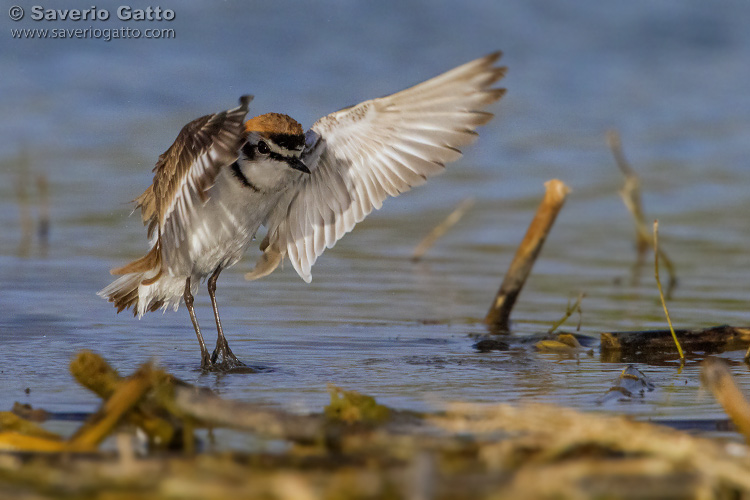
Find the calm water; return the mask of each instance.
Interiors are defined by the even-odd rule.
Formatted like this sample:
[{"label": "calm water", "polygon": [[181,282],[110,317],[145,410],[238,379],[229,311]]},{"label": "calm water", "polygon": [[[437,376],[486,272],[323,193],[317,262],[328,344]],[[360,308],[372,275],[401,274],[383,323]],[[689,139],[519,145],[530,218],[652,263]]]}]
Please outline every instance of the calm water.
[{"label": "calm water", "polygon": [[[153,357],[179,377],[215,388],[228,397],[277,405],[296,411],[318,410],[327,400],[327,382],[369,393],[399,408],[438,408],[446,401],[512,402],[545,400],[591,411],[624,365],[602,362],[598,353],[577,358],[536,352],[522,345],[507,352],[475,353],[471,335],[484,331],[476,319],[483,317],[543,192],[543,182],[557,176],[573,189],[513,314],[518,335],[545,331],[564,311],[568,298],[584,291],[582,333],[665,327],[649,264],[634,280],[633,225],[617,193],[622,181],[603,138],[607,128],[620,129],[626,154],[643,179],[647,217],[660,219],[662,245],[675,262],[680,282],[669,307],[677,326],[750,325],[750,167],[748,163],[750,120],[750,4],[743,0],[722,2],[721,6],[695,0],[635,1],[628,3],[521,1],[445,3],[387,1],[355,6],[343,1],[263,4],[243,2],[159,4],[176,12],[175,21],[136,26],[111,19],[94,27],[167,27],[176,30],[173,40],[20,40],[11,38],[11,28],[90,27],[91,23],[14,22],[0,11],[0,219],[3,229],[0,241],[0,410],[19,400],[55,411],[92,411],[97,401],[67,375],[70,356],[84,347],[100,352],[125,374]],[[285,111],[307,126],[321,115],[362,100],[396,91],[498,48],[505,52],[507,94],[475,146],[440,178],[385,205],[318,261],[311,286],[301,281],[290,266],[257,283],[242,280],[258,253],[254,248],[242,263],[222,274],[218,293],[224,325],[233,350],[244,361],[276,368],[260,375],[200,376],[198,349],[186,310],[150,315],[139,321],[114,309],[94,294],[110,281],[108,270],[145,252],[145,232],[127,204],[150,183],[152,166],[187,120],[233,106],[241,93],[256,94],[252,112]],[[697,367],[639,365],[658,386],[641,401],[615,404],[603,410],[652,418],[719,418],[722,411],[699,385]],[[51,218],[49,247],[22,241],[20,185],[26,185],[31,220],[37,217],[35,178],[41,174],[49,180]],[[475,208],[416,266],[407,257],[424,234],[469,195],[478,199]],[[204,329],[211,332],[212,319],[205,290],[197,300]],[[733,368],[745,388],[750,388],[746,366]],[[55,7],[88,8],[73,0]],[[114,14],[117,4],[96,3]],[[741,351],[723,355],[741,361]]]}]

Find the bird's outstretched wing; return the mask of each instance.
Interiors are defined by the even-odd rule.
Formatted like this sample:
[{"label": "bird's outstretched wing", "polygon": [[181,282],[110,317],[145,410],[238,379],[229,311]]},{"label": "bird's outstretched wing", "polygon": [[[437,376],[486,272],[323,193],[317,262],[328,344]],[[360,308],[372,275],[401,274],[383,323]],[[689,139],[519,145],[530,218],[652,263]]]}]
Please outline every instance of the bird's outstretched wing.
[{"label": "bird's outstretched wing", "polygon": [[244,122],[252,96],[241,96],[239,107],[226,111],[201,117],[185,125],[170,148],[160,156],[154,169],[153,183],[136,201],[137,207],[141,208],[143,222],[149,226],[148,231],[149,238],[153,237],[158,228],[156,245],[160,246],[166,269],[173,269],[187,265],[187,245],[182,244],[186,238],[186,228],[190,226],[197,205],[206,201],[206,192],[213,184],[221,168],[231,164],[238,158],[240,149],[246,138]]},{"label": "bird's outstretched wing", "polygon": [[288,192],[265,222],[268,232],[261,248],[264,252],[255,269],[246,275],[246,279],[255,279],[270,274],[287,255],[298,274],[307,282],[311,282],[311,267],[326,248],[330,248],[374,209],[380,209],[384,199],[399,194],[425,182],[427,178],[443,171],[445,163],[458,159],[462,155],[458,148],[472,143],[476,137],[476,128],[488,122],[493,115],[483,110],[503,96],[505,90],[491,86],[505,75],[506,68],[496,66],[501,54],[497,52],[458,67],[434,78],[392,95],[367,101],[331,114],[317,121],[307,133],[308,145],[302,158],[312,173],[301,178],[300,182]]}]

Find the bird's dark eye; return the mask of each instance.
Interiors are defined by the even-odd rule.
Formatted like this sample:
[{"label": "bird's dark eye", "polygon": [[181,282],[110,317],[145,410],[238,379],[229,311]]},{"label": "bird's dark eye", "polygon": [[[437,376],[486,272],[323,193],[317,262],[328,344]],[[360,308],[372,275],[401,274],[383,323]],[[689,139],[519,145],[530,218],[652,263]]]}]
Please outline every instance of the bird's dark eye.
[{"label": "bird's dark eye", "polygon": [[263,155],[270,153],[270,149],[268,145],[264,141],[260,141],[257,146],[257,149],[260,154],[265,154]]}]

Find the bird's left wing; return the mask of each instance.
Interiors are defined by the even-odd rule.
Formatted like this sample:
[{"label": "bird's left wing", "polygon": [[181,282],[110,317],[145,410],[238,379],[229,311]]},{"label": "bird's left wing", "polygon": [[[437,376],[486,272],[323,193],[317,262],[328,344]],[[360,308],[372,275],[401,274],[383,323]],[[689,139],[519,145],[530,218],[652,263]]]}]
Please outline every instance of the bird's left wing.
[{"label": "bird's left wing", "polygon": [[476,137],[476,128],[488,122],[493,115],[483,110],[501,97],[506,90],[491,87],[504,75],[506,68],[495,66],[501,54],[497,52],[465,64],[432,79],[392,95],[364,102],[329,115],[316,122],[307,134],[308,144],[302,159],[312,172],[289,190],[265,222],[268,232],[261,248],[264,252],[255,269],[246,275],[246,279],[256,279],[272,272],[287,255],[298,274],[307,282],[311,282],[311,267],[324,250],[331,247],[374,209],[380,209],[385,198],[397,195],[425,182],[427,178],[443,171],[445,163],[458,159],[462,155],[458,148],[471,143]]}]

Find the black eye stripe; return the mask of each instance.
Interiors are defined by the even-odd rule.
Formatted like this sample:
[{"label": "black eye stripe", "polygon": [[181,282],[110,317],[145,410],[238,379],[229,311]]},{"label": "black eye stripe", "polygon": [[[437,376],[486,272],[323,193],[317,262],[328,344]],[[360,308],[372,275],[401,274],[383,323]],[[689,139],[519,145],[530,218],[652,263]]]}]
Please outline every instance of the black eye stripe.
[{"label": "black eye stripe", "polygon": [[[256,145],[249,143],[245,143],[242,147],[242,151],[247,160],[251,161],[258,160],[259,153],[264,156],[275,161],[289,163],[289,158],[279,153],[271,151],[267,144],[262,141]],[[268,153],[264,153],[261,150],[261,144],[265,144],[266,148],[268,148]]]}]

